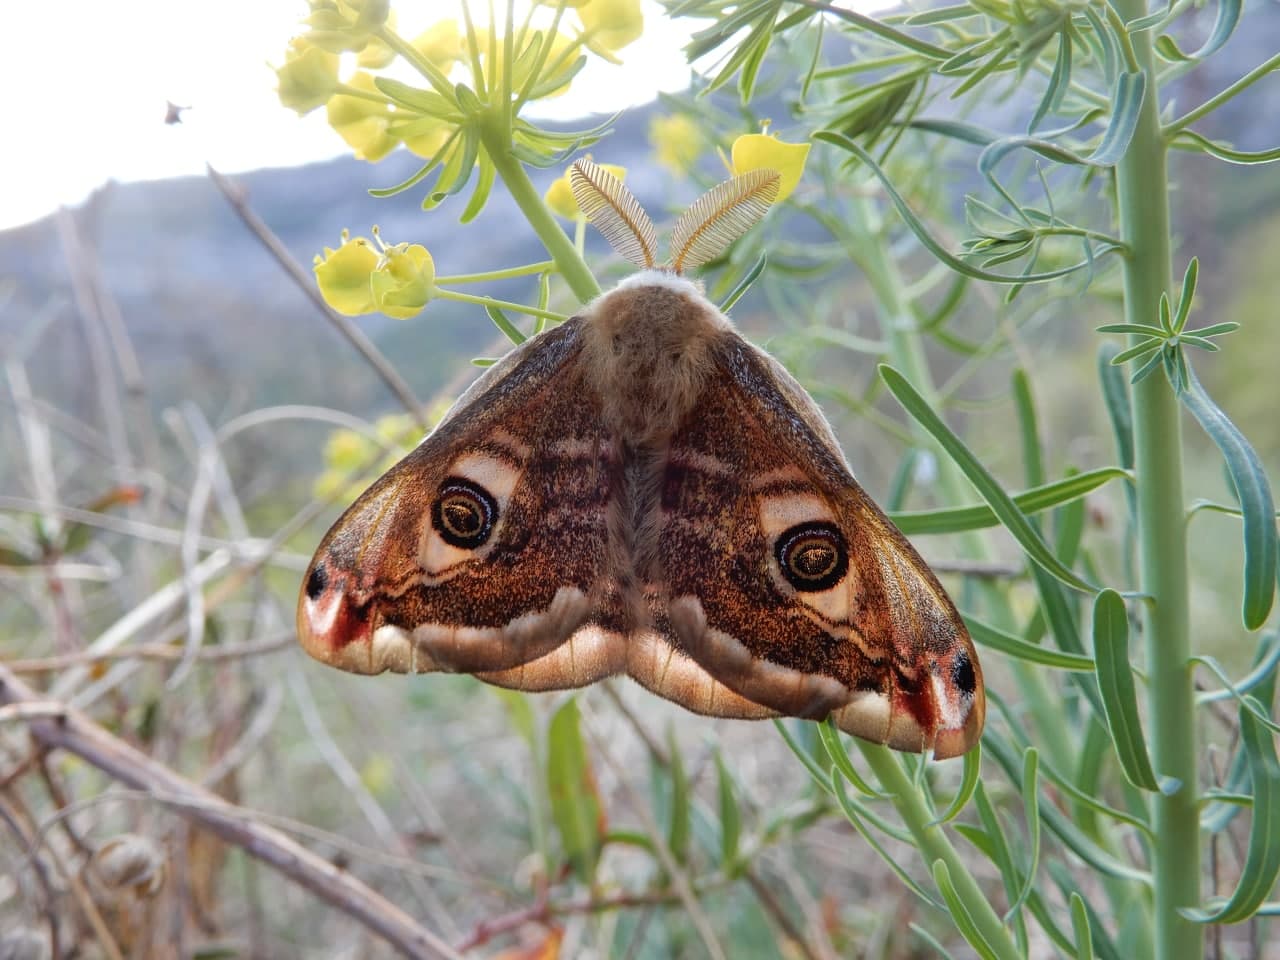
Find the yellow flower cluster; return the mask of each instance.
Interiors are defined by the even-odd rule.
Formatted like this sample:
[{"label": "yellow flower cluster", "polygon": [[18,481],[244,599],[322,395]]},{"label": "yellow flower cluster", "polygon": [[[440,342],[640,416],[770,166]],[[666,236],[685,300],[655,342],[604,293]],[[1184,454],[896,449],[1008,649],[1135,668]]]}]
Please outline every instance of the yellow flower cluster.
[{"label": "yellow flower cluster", "polygon": [[[407,414],[381,416],[375,423],[374,431],[376,438],[351,429],[338,429],[331,433],[324,449],[325,470],[314,483],[314,495],[321,499],[332,497],[340,499],[353,497],[360,492],[368,477],[386,471],[420,440],[423,432],[415,420]],[[381,450],[382,458],[375,466],[374,461]]]},{"label": "yellow flower cluster", "polygon": [[[644,30],[640,0],[577,0],[568,4],[573,14],[561,20],[571,31],[522,30],[513,45],[511,77],[506,78],[505,37],[493,24],[468,36],[454,19],[442,19],[411,39],[400,37],[388,0],[309,0],[310,13],[303,22],[307,30],[289,42],[282,65],[276,71],[281,104],[303,115],[326,105],[328,121],[360,159],[375,162],[401,144],[424,158],[434,157],[447,143],[465,117],[451,74],[459,63],[469,63],[472,69],[464,81],[491,104],[509,81],[511,97],[525,101],[556,96],[568,90],[586,50],[616,64],[618,51],[636,40]],[[399,59],[428,79],[428,88],[419,90],[397,82],[395,89],[379,83],[383,72]],[[340,76],[343,53],[356,53],[354,73]]]},{"label": "yellow flower cluster", "polygon": [[421,311],[434,294],[435,268],[431,255],[422,245],[403,243],[390,246],[384,244],[375,226],[373,241],[364,237],[351,237],[346,230],[342,235],[342,244],[336,249],[325,247],[324,254],[315,256],[314,270],[320,291],[326,302],[339,313],[350,316],[379,312],[398,319],[412,317]]}]

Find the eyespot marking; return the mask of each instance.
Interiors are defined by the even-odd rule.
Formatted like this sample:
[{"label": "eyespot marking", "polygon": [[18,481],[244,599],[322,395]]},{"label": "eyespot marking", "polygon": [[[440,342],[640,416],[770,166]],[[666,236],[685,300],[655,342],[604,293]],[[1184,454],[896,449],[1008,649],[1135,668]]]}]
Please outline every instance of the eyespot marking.
[{"label": "eyespot marking", "polygon": [[328,583],[328,574],[323,562],[315,565],[308,578],[305,589],[305,593],[308,599],[315,601],[323,592]]},{"label": "eyespot marking", "polygon": [[830,589],[843,579],[848,569],[848,552],[843,536],[834,524],[825,522],[807,522],[794,525],[781,533],[775,542],[775,557],[783,576],[794,589],[803,592],[818,592]]},{"label": "eyespot marking", "polygon": [[432,507],[432,525],[444,541],[451,546],[463,549],[476,549],[487,541],[497,520],[498,506],[492,495],[478,484],[460,477],[452,476],[443,481]]}]

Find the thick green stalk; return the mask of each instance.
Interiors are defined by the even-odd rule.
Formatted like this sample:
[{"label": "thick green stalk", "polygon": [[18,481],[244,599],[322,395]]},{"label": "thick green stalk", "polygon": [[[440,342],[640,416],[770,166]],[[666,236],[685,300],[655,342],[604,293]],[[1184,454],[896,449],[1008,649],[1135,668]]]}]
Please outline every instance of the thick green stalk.
[{"label": "thick green stalk", "polygon": [[917,847],[928,866],[940,859],[945,863],[957,894],[979,932],[998,958],[1017,958],[1021,956],[1010,932],[992,907],[963,860],[956,851],[942,827],[934,822],[935,817],[896,755],[886,747],[855,738],[855,742],[884,790],[891,795],[891,801],[914,838]]},{"label": "thick green stalk", "polygon": [[[1188,566],[1179,403],[1167,379],[1159,371],[1132,387],[1135,452],[1136,498],[1141,591],[1150,598],[1143,606],[1152,754],[1157,773],[1181,781],[1181,787],[1171,795],[1153,796],[1153,860],[1156,960],[1199,960],[1203,955],[1203,927],[1179,916],[1178,908],[1199,905],[1200,851],[1196,777],[1197,749],[1190,653]],[[1122,237],[1128,249],[1123,268],[1126,322],[1157,323],[1161,293],[1173,293],[1170,257],[1167,152],[1158,117],[1159,100],[1149,32],[1140,32],[1132,38],[1138,67],[1146,74],[1148,85],[1132,143],[1115,171]],[[1126,22],[1147,14],[1145,0],[1116,0],[1117,11]]]},{"label": "thick green stalk", "polygon": [[581,302],[586,303],[601,293],[599,286],[584,260],[546,206],[522,165],[510,152],[510,131],[502,115],[490,115],[483,119],[481,125],[481,140],[490,159],[507,188],[528,222],[543,243],[569,287]]}]

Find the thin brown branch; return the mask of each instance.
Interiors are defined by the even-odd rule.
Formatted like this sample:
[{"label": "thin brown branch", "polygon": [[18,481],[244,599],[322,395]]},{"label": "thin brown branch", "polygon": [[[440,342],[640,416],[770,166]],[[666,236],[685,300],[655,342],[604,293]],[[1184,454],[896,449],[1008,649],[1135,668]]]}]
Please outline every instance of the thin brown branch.
[{"label": "thin brown branch", "polygon": [[[182,647],[165,644],[141,644],[136,646],[98,651],[88,650],[66,655],[10,661],[5,665],[16,674],[25,674],[60,671],[68,667],[118,660],[176,661],[182,658],[184,652]],[[296,641],[293,630],[262,641],[201,647],[195,658],[203,662],[220,662],[270,654],[293,647]]]},{"label": "thin brown branch", "polygon": [[[67,750],[121,782],[151,794],[174,807],[186,819],[257,858],[345,914],[410,958],[447,957],[460,960],[460,955],[437,936],[351,874],[341,870],[272,827],[242,817],[237,809],[215,794],[191,782],[107,732],[79,711],[68,708],[60,716],[31,719],[27,725],[34,738],[46,747]],[[0,703],[17,704],[43,701],[41,695],[27,685],[5,666],[0,664]]]},{"label": "thin brown branch", "polygon": [[226,177],[209,165],[206,169],[211,179],[246,226],[330,323],[360,354],[424,430],[429,427],[420,404],[411,388],[365,334],[345,317],[332,310],[324,300],[310,275],[305,272],[267,225],[248,205],[242,192]]}]

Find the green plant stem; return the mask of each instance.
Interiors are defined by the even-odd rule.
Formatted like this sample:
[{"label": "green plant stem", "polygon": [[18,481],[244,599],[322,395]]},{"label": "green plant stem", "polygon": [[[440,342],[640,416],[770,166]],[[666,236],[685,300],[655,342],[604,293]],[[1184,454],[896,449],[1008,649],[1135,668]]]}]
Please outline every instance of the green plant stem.
[{"label": "green plant stem", "polygon": [[[1197,744],[1189,624],[1187,549],[1179,402],[1164,375],[1146,377],[1132,388],[1140,590],[1152,599],[1143,604],[1143,630],[1148,681],[1152,755],[1157,774],[1181,780],[1181,788],[1171,795],[1153,794],[1152,868],[1155,903],[1155,960],[1199,960],[1203,955],[1203,927],[1180,916],[1177,909],[1199,905],[1200,852],[1196,781]],[[1122,238],[1129,249],[1123,263],[1126,322],[1151,324],[1158,319],[1161,294],[1174,295],[1170,257],[1167,152],[1158,117],[1159,93],[1149,32],[1133,36],[1135,55],[1149,82],[1131,145],[1115,170]],[[1126,22],[1146,14],[1145,0],[1117,0],[1117,10]]]},{"label": "green plant stem", "polygon": [[1172,138],[1176,133],[1210,113],[1246,89],[1267,74],[1280,68],[1280,52],[1267,60],[1216,95],[1163,128],[1163,133],[1166,138]]},{"label": "green plant stem", "polygon": [[439,298],[493,307],[560,322],[568,319],[564,314],[540,309],[536,307],[489,297],[478,296],[461,292],[437,287],[434,292]]},{"label": "green plant stem", "polygon": [[553,271],[556,266],[555,261],[543,261],[536,263],[486,272],[463,274],[455,274],[444,276],[437,276],[436,283],[440,285],[478,283],[535,275]]},{"label": "green plant stem", "polygon": [[884,746],[853,738],[883,789],[891,795],[891,801],[904,823],[910,831],[921,854],[930,866],[939,859],[945,863],[958,895],[981,935],[998,958],[1021,958],[1020,954],[1008,928],[1004,925],[973,877],[963,859],[959,856],[942,827],[934,822],[936,818],[896,755]]},{"label": "green plant stem", "polygon": [[528,222],[542,242],[568,285],[580,302],[587,303],[600,293],[600,288],[585,261],[544,203],[520,161],[511,154],[510,132],[502,116],[489,114],[480,119],[481,140],[490,160]]}]

